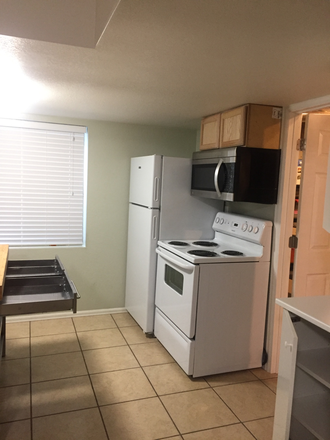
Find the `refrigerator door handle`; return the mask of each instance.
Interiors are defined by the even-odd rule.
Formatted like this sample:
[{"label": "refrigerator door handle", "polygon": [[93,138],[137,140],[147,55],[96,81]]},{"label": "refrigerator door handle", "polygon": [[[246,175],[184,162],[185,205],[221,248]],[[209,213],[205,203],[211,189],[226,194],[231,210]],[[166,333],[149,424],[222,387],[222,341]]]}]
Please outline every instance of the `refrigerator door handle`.
[{"label": "refrigerator door handle", "polygon": [[154,182],[154,201],[157,202],[159,201],[159,177],[155,177]]},{"label": "refrigerator door handle", "polygon": [[152,238],[153,240],[157,240],[158,236],[158,216],[154,215],[152,221]]}]

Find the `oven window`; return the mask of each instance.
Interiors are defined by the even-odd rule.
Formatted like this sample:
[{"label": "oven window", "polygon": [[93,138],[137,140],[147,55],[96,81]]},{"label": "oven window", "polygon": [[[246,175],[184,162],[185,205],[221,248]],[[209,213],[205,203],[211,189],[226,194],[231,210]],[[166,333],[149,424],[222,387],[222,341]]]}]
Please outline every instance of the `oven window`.
[{"label": "oven window", "polygon": [[184,278],[182,274],[170,266],[169,267],[166,263],[165,266],[165,283],[174,290],[181,295],[183,295],[183,286]]}]

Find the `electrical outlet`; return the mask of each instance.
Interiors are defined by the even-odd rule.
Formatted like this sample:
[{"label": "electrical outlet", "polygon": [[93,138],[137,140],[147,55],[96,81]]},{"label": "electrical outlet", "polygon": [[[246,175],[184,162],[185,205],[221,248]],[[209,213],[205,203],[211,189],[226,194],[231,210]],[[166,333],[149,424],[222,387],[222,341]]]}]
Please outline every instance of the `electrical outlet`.
[{"label": "electrical outlet", "polygon": [[282,117],[282,110],[281,108],[277,108],[273,107],[272,112],[272,118],[279,119],[283,118]]}]

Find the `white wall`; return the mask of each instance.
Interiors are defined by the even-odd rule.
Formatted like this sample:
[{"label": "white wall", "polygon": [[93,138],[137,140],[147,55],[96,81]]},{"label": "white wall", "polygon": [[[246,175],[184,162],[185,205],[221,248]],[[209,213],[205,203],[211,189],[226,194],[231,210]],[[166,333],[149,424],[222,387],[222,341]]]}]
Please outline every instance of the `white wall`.
[{"label": "white wall", "polygon": [[9,259],[36,259],[53,258],[58,255],[76,286],[82,298],[78,301],[78,310],[90,310],[124,307],[128,198],[130,157],[153,154],[189,157],[196,148],[196,130],[191,130],[115,123],[87,120],[79,120],[49,117],[30,116],[25,119],[30,119],[73,124],[87,126],[89,135],[88,158],[87,227],[86,248],[66,248],[10,249]]}]

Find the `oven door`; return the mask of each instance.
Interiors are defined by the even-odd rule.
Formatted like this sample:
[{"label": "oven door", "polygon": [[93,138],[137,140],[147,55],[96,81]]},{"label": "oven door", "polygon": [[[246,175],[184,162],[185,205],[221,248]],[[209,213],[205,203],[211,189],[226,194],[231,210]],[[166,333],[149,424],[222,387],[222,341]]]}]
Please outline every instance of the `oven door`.
[{"label": "oven door", "polygon": [[157,248],[158,259],[157,266],[156,293],[155,304],[188,338],[193,338],[195,334],[196,320],[197,295],[198,291],[199,266],[191,263],[161,248]]}]

